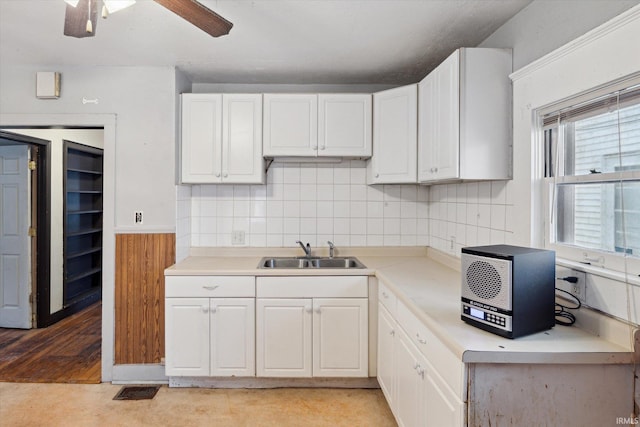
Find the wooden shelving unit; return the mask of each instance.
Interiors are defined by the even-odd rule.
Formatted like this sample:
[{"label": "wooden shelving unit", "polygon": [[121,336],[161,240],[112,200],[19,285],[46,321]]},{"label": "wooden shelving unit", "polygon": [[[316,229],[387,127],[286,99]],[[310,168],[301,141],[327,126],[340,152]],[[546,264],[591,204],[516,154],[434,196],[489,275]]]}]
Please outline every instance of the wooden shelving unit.
[{"label": "wooden shelving unit", "polygon": [[71,142],[65,140],[64,145],[64,275],[63,304],[65,308],[78,304],[86,304],[100,299],[102,284],[102,230],[103,208],[103,150]]}]

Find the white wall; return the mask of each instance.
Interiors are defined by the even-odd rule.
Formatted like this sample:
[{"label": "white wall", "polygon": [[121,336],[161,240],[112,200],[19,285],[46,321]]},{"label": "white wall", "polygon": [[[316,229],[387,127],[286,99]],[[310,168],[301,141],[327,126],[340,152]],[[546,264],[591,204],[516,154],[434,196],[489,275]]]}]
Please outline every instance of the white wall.
[{"label": "white wall", "polygon": [[513,69],[517,70],[587,32],[614,17],[633,6],[639,4],[640,0],[535,0],[482,42],[479,47],[513,48]]},{"label": "white wall", "polygon": [[[176,83],[175,70],[171,67],[57,67],[53,65],[46,67],[16,66],[0,63],[0,125],[4,114],[116,114],[116,199],[115,204],[116,232],[173,232],[175,228],[175,187]],[[40,100],[35,97],[35,72],[48,70],[62,72],[62,96],[56,100]],[[137,209],[144,211],[144,226],[134,226],[134,213]],[[83,99],[98,99],[98,104],[83,104]]]},{"label": "white wall", "polygon": [[104,148],[103,137],[103,131],[91,129],[9,129],[12,132],[31,136],[51,141],[51,164],[49,165],[51,173],[51,204],[50,208],[51,216],[51,241],[50,284],[50,313],[55,313],[63,308],[63,226],[64,222],[63,187],[63,178],[64,174],[63,165],[63,140],[68,140],[99,148]]}]

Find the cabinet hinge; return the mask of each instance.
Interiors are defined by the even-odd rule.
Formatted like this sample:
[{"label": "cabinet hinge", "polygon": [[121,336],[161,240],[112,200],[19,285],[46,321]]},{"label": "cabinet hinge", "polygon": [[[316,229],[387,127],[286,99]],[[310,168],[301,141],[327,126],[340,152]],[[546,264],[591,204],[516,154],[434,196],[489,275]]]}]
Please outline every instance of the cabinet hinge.
[{"label": "cabinet hinge", "polygon": [[32,160],[28,162],[28,167],[30,171],[36,170],[37,165],[35,160]]},{"label": "cabinet hinge", "polygon": [[36,237],[36,228],[32,227],[29,227],[28,234],[29,237]]}]

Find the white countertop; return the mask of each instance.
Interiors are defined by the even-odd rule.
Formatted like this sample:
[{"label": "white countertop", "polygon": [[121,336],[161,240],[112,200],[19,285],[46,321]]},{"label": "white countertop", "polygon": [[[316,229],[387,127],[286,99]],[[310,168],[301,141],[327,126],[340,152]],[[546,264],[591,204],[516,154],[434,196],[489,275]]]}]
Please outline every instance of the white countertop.
[{"label": "white countertop", "polygon": [[556,326],[550,330],[515,339],[504,338],[468,325],[460,319],[460,273],[455,268],[455,261],[449,266],[427,257],[425,250],[361,249],[355,249],[340,253],[340,256],[354,255],[366,265],[367,269],[330,270],[304,269],[299,270],[279,269],[258,269],[258,263],[265,253],[285,256],[289,254],[263,248],[259,252],[245,251],[239,256],[232,256],[233,250],[202,256],[191,256],[164,271],[166,275],[243,275],[266,276],[301,275],[374,275],[395,293],[402,302],[464,363],[494,363],[617,364],[632,363],[632,352],[628,349],[574,327]]}]

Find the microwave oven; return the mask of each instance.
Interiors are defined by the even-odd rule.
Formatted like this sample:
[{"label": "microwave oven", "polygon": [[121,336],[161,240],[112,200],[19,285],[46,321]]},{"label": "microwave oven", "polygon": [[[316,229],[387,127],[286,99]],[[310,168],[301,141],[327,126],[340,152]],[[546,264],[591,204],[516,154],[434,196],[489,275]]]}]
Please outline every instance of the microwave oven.
[{"label": "microwave oven", "polygon": [[469,324],[492,333],[508,338],[515,338],[553,328],[555,321],[555,251],[507,245],[491,245],[461,248],[461,319]]}]

